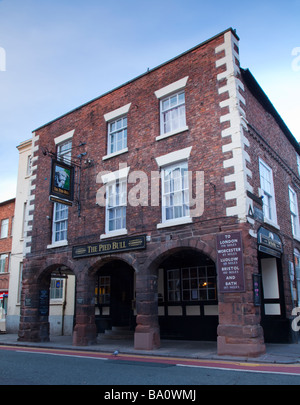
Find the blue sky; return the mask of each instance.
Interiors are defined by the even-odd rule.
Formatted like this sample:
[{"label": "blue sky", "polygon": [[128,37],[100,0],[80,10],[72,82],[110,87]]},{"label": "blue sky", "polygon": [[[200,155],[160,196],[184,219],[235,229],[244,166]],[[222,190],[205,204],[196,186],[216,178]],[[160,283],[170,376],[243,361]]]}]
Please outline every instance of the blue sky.
[{"label": "blue sky", "polygon": [[0,202],[15,196],[18,159],[17,145],[30,137],[33,130],[78,106],[170,59],[230,27],[235,28],[240,39],[240,60],[242,68],[249,68],[298,141],[300,141],[300,60],[296,59],[300,52],[300,0],[277,1],[257,1],[245,2],[232,0],[150,0],[109,0],[0,0],[0,59],[4,49],[6,57],[5,70],[0,69]]}]

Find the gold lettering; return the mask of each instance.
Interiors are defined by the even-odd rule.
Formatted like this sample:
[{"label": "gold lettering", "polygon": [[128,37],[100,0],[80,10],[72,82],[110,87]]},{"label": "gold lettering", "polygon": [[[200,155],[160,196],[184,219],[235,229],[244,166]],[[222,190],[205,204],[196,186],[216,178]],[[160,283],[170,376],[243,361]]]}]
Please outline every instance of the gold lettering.
[{"label": "gold lettering", "polygon": [[96,253],[97,251],[97,246],[88,246],[88,253]]}]

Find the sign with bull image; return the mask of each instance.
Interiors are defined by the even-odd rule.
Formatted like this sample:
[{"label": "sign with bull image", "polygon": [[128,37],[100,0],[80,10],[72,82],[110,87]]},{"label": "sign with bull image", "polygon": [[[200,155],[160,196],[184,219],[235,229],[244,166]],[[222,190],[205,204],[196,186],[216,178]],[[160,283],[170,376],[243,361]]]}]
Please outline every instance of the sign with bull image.
[{"label": "sign with bull image", "polygon": [[52,162],[51,178],[50,187],[50,195],[62,199],[61,203],[65,203],[62,200],[73,201],[74,189],[74,167],[67,164],[63,162],[53,159]]}]

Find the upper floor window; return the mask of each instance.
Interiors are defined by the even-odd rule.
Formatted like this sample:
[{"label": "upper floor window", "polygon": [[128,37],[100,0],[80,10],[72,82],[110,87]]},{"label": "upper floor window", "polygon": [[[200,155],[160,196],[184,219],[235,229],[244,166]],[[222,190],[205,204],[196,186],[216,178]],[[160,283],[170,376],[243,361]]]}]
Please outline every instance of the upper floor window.
[{"label": "upper floor window", "polygon": [[294,190],[289,186],[289,200],[290,204],[291,220],[292,230],[293,236],[300,236],[299,233],[299,220],[298,209],[297,196]]},{"label": "upper floor window", "polygon": [[72,143],[72,139],[71,139],[57,145],[57,156],[58,160],[63,162],[70,165],[71,161]]},{"label": "upper floor window", "polygon": [[67,241],[68,218],[68,206],[63,204],[58,203],[54,203],[53,223],[52,240],[53,245],[54,243],[63,241]]},{"label": "upper floor window", "polygon": [[272,170],[266,163],[259,159],[259,169],[260,177],[261,193],[263,197],[263,210],[265,219],[270,221],[275,224],[277,224],[277,219],[275,199],[275,195]]},{"label": "upper floor window", "polygon": [[27,165],[26,172],[26,176],[30,176],[32,171],[32,157],[30,154],[27,158]]},{"label": "upper floor window", "polygon": [[162,199],[162,222],[156,225],[158,229],[171,226],[180,225],[193,222],[190,216],[189,185],[188,161],[192,148],[193,147],[188,147],[183,149],[175,151],[159,157],[155,158],[158,165],[161,169]]},{"label": "upper floor window", "polygon": [[162,172],[162,220],[163,222],[189,216],[189,196],[188,173],[188,165],[186,161],[180,163],[165,167]]},{"label": "upper floor window", "polygon": [[6,263],[8,259],[8,254],[1,254],[0,257],[0,273],[2,273],[6,272]]},{"label": "upper floor window", "polygon": [[164,134],[175,131],[186,126],[185,101],[185,92],[181,91],[165,98],[160,101],[161,109],[161,134]]},{"label": "upper floor window", "polygon": [[126,166],[114,172],[110,172],[101,176],[103,184],[105,185],[105,199],[106,211],[105,234],[100,235],[100,239],[127,234],[126,223],[127,194],[127,179],[130,168]]},{"label": "upper floor window", "polygon": [[170,84],[156,91],[155,90],[155,95],[160,101],[160,134],[155,138],[158,140],[171,136],[188,129],[186,122],[185,92],[185,87],[187,83],[188,76],[184,77],[184,78]]},{"label": "upper floor window", "polygon": [[108,126],[108,154],[112,154],[123,150],[128,147],[127,146],[127,116],[125,116],[109,123]]},{"label": "upper floor window", "polygon": [[128,151],[127,144],[127,115],[130,109],[131,103],[124,106],[105,114],[104,118],[107,123],[107,137],[108,135],[107,144],[107,154],[102,159],[104,160]]},{"label": "upper floor window", "polygon": [[106,233],[113,232],[111,231],[126,230],[126,222],[127,188],[127,180],[116,180],[116,182],[111,183],[107,185],[107,194],[108,196],[106,210]]},{"label": "upper floor window", "polygon": [[10,219],[3,219],[1,222],[1,229],[0,238],[7,238],[8,236],[9,220]]}]

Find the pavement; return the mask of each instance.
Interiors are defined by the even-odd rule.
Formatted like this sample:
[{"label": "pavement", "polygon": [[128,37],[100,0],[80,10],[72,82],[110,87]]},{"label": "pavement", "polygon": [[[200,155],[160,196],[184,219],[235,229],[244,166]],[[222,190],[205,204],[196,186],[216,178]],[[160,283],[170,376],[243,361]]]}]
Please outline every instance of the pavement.
[{"label": "pavement", "polygon": [[72,346],[72,336],[50,336],[50,341],[46,342],[18,342],[18,334],[0,333],[0,345],[20,346],[59,349],[63,349],[98,352],[111,353],[118,349],[119,353],[128,354],[184,358],[195,359],[226,360],[261,363],[293,364],[300,363],[300,343],[284,344],[266,344],[266,353],[260,356],[254,357],[219,356],[217,353],[217,342],[197,341],[171,340],[161,340],[161,348],[153,350],[134,350],[133,338],[116,339],[104,338],[98,335],[97,343],[89,346]]}]

